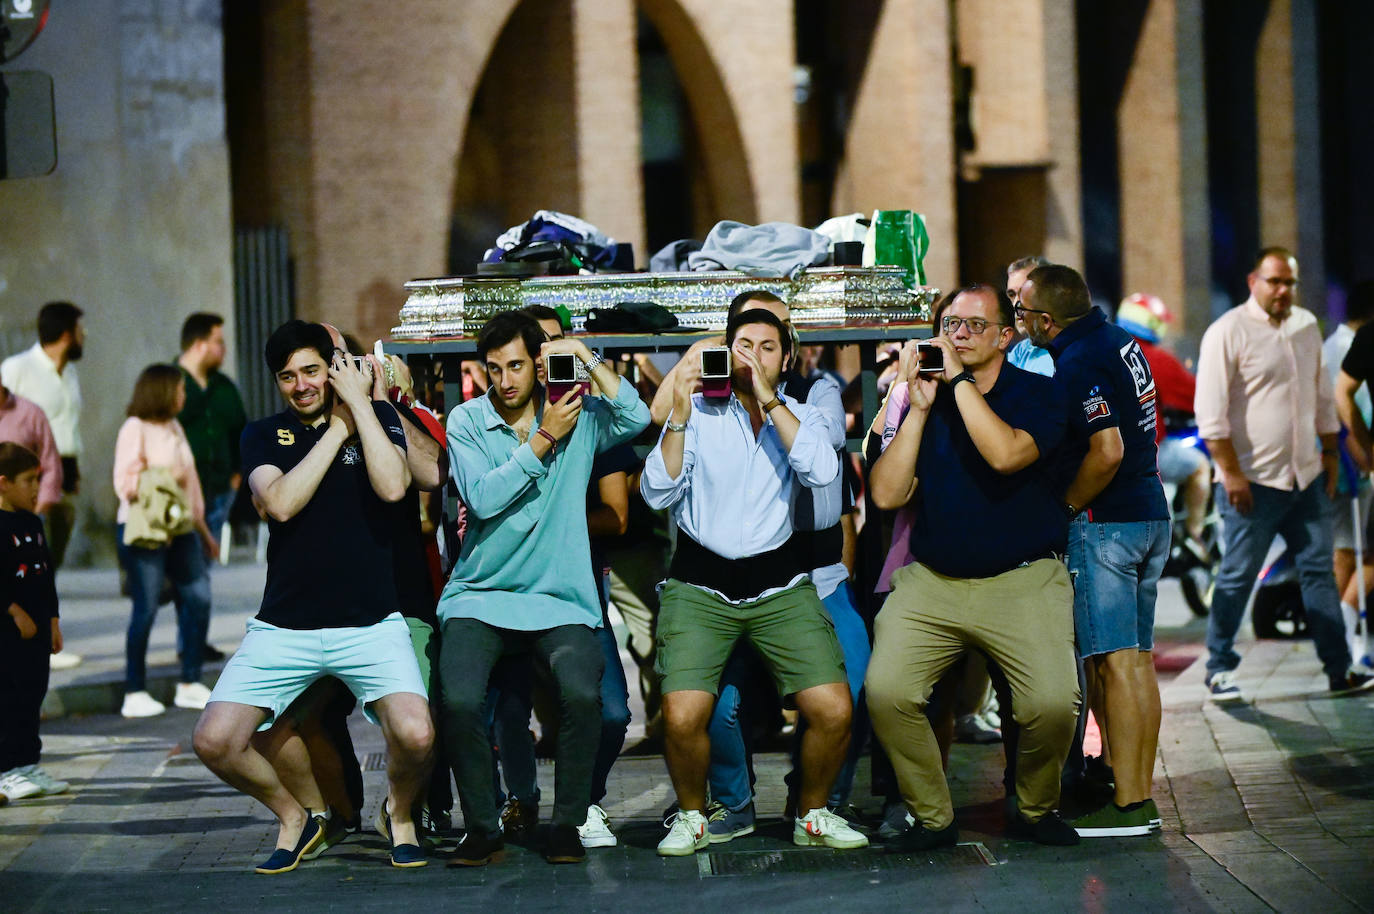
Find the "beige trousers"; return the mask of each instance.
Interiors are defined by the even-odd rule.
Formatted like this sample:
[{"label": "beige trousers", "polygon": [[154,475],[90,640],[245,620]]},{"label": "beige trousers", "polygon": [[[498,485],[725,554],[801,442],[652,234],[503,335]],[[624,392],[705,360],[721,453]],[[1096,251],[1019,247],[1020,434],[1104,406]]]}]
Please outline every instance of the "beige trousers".
[{"label": "beige trousers", "polygon": [[1016,790],[1021,814],[1033,822],[1058,805],[1061,771],[1073,736],[1080,699],[1074,656],[1073,589],[1064,564],[1045,558],[988,579],[956,579],[943,576],[916,562],[901,569],[892,578],[894,589],[876,619],[874,648],[866,679],[867,700],[874,729],[891,760],[905,804],[922,826],[937,831],[953,823],[953,808],[937,742],[924,711],[936,681],[971,648],[980,650],[1004,669],[1013,697],[1013,717],[1021,727],[1016,772]]}]

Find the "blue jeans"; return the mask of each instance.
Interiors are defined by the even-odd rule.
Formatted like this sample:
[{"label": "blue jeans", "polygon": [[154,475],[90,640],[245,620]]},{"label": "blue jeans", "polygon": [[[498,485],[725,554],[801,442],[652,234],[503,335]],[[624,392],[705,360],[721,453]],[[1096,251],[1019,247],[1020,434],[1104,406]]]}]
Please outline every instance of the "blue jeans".
[{"label": "blue jeans", "polygon": [[1078,654],[1085,658],[1134,648],[1144,652],[1152,650],[1158,582],[1171,547],[1171,528],[1169,520],[1122,522],[1092,522],[1081,514],[1071,523],[1068,538],[1068,568],[1074,578],[1074,612]]},{"label": "blue jeans", "polygon": [[[738,684],[743,681],[745,672],[741,667],[750,655],[736,652],[727,666],[708,728],[711,748],[709,779],[712,799],[734,810],[742,809],[752,801],[753,772],[739,719],[741,696]],[[846,674],[855,710],[848,753],[830,792],[829,804],[836,808],[848,802],[859,759],[866,741],[867,722],[866,705],[860,698],[871,652],[867,628],[857,610],[851,585],[846,580],[823,602],[834,625],[844,658]],[[806,724],[799,722],[792,750],[793,772],[799,769],[800,738]]]},{"label": "blue jeans", "polygon": [[[227,519],[237,494],[234,490],[207,497],[205,509],[207,526],[214,537],[220,537],[223,525]],[[221,543],[221,549],[225,548],[225,544]]]},{"label": "blue jeans", "polygon": [[126,639],[126,692],[143,691],[146,687],[146,655],[149,638],[158,608],[158,597],[165,577],[174,585],[181,654],[181,682],[199,682],[202,670],[202,650],[205,642],[211,604],[210,579],[199,536],[194,532],[178,536],[167,546],[154,549],[126,546],[123,542],[124,524],[117,526],[118,555],[126,571],[132,603],[132,612]]},{"label": "blue jeans", "polygon": [[1282,536],[1290,551],[1295,553],[1301,593],[1314,646],[1328,676],[1341,676],[1347,673],[1351,661],[1332,566],[1332,505],[1325,493],[1323,475],[1305,489],[1286,491],[1250,483],[1254,504],[1248,515],[1241,515],[1228,501],[1223,486],[1217,485],[1216,497],[1223,523],[1223,558],[1217,578],[1207,630],[1208,674],[1236,669],[1241,659],[1233,645],[1256,579],[1276,534]]}]

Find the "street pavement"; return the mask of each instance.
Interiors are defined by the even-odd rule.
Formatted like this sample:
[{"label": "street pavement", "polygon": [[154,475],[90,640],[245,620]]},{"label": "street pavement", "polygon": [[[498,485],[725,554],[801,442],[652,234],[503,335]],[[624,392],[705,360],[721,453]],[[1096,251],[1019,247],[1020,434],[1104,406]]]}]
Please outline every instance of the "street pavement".
[{"label": "street pavement", "polygon": [[[1086,840],[1076,848],[1051,848],[1006,838],[1001,817],[1001,746],[956,745],[948,772],[961,828],[961,847],[923,855],[886,855],[877,848],[846,852],[794,848],[783,820],[785,755],[770,752],[757,758],[759,832],[689,858],[661,859],[653,853],[672,794],[661,755],[628,753],[617,762],[605,806],[622,841],[618,847],[590,850],[585,865],[552,867],[532,848],[513,847],[505,862],[474,870],[390,868],[383,840],[368,829],[293,873],[267,878],[251,871],[274,847],[275,827],[267,811],[214,779],[189,749],[196,713],[172,708],[160,718],[128,722],[118,716],[128,601],[118,597],[116,573],[108,570],[61,572],[62,614],[70,645],[88,659],[75,669],[54,674],[44,731],[44,767],[74,784],[67,795],[20,801],[0,809],[0,911],[374,910],[423,903],[428,909],[615,910],[685,907],[700,909],[876,910],[885,905],[924,910],[1374,912],[1374,694],[1331,699],[1309,643],[1279,641],[1246,642],[1239,679],[1251,702],[1230,707],[1210,704],[1202,684],[1202,621],[1190,618],[1173,581],[1162,582],[1157,646],[1164,712],[1154,796],[1165,820],[1162,833],[1146,837]],[[261,593],[264,568],[248,562],[215,569],[213,643],[232,650]],[[368,822],[386,790],[381,733],[355,713],[352,724],[366,783]],[[176,678],[174,613],[164,606],[150,649],[150,690],[168,699]],[[855,804],[875,823],[881,802],[870,794],[866,762],[855,789]],[[539,764],[546,814],[553,795],[553,766]],[[642,714],[636,702],[630,744],[642,736]]]}]

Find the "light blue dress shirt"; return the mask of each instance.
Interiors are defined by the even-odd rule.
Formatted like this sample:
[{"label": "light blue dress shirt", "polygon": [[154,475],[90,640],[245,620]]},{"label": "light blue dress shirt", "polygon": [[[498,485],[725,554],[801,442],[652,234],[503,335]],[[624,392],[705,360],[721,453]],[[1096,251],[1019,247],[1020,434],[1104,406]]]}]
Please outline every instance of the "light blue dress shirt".
[{"label": "light blue dress shirt", "polygon": [[1053,377],[1055,373],[1055,364],[1053,358],[1048,350],[1035,345],[1029,338],[1023,338],[1014,345],[1007,353],[1007,361],[1018,368],[1048,377]]},{"label": "light blue dress shirt", "polygon": [[586,495],[595,454],[634,437],[650,423],[650,412],[630,383],[622,381],[614,398],[587,396],[575,429],[559,443],[557,451],[541,461],[500,416],[487,395],[463,403],[448,416],[447,435],[452,478],[468,513],[467,529],[458,560],[440,598],[438,613],[441,623],[451,618],[472,618],[498,628],[536,632],[572,623],[599,628],[602,618],[597,590],[588,559],[590,549],[586,519]]},{"label": "light blue dress shirt", "polygon": [[[827,485],[809,490],[810,498],[796,499],[803,484],[798,480],[794,487],[793,523],[796,530],[823,530],[838,524],[844,509],[844,475],[842,471]],[[807,393],[805,403],[819,412],[824,423],[828,442],[836,452],[846,446],[846,416],[842,402],[842,392],[839,384],[830,374],[818,377]],[[821,599],[827,598],[849,577],[849,571],[841,561],[812,571],[811,578]]]},{"label": "light blue dress shirt", "polygon": [[641,478],[641,491],[650,509],[670,509],[671,517],[684,533],[723,558],[736,559],[760,554],[780,547],[792,536],[792,490],[797,481],[810,488],[824,487],[838,478],[840,467],[822,411],[783,396],[786,406],[801,422],[790,452],[784,449],[772,420],[767,418],[756,439],[748,413],[734,395],[723,403],[708,402],[697,393],[685,435],[682,470],[675,480],[668,475],[662,453],[662,437],[647,459]]}]

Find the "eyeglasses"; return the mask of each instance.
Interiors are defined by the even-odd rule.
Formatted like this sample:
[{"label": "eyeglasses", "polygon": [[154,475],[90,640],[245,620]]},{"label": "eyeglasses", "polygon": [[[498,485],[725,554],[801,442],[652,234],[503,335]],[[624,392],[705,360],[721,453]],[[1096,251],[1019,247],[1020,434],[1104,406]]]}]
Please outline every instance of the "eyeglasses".
[{"label": "eyeglasses", "polygon": [[1019,304],[1016,304],[1013,309],[1015,314],[1018,318],[1022,317],[1026,314],[1042,314],[1053,317],[1051,313],[1047,311],[1027,308]]},{"label": "eyeglasses", "polygon": [[1275,289],[1282,288],[1293,289],[1298,286],[1298,280],[1291,278],[1269,277],[1261,277],[1271,288]]},{"label": "eyeglasses", "polygon": [[980,335],[985,332],[990,325],[997,326],[1002,326],[1001,322],[991,321],[977,317],[965,318],[954,316],[946,316],[942,318],[941,325],[943,332],[947,334],[954,334],[961,326],[966,326],[972,335]]}]

